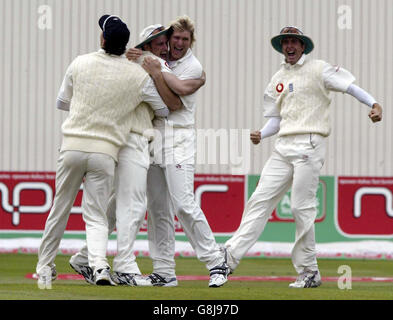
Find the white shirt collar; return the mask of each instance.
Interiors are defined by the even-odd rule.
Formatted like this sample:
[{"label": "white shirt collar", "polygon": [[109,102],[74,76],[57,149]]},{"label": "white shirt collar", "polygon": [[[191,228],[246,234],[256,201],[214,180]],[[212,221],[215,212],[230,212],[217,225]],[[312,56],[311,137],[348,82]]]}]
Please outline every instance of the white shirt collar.
[{"label": "white shirt collar", "polygon": [[192,55],[192,51],[191,48],[189,48],[185,55],[181,58],[177,60],[171,61],[169,61],[169,63],[173,68],[173,66],[183,62],[184,61]]},{"label": "white shirt collar", "polygon": [[[303,54],[294,66],[299,65],[297,66],[301,66],[305,63],[306,59],[306,54]],[[284,59],[281,64],[282,66],[283,64],[286,68],[290,68],[292,65],[286,62],[284,57]]]}]

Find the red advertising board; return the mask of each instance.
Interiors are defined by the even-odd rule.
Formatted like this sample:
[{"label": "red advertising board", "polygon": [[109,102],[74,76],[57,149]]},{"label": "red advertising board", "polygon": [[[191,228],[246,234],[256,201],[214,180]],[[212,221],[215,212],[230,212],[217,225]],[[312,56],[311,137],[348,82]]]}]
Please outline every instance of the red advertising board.
[{"label": "red advertising board", "polygon": [[[21,230],[40,231],[44,229],[46,220],[53,202],[53,198],[55,194],[55,172],[0,172],[0,189],[1,195],[0,218],[0,230]],[[82,190],[77,195],[67,226],[67,230],[85,230],[85,225],[82,218],[80,205],[82,196]]]},{"label": "red advertising board", "polygon": [[[15,230],[42,231],[53,202],[55,191],[55,172],[0,172],[0,189],[1,195],[0,218],[0,230]],[[244,202],[245,176],[219,175],[195,175],[195,197],[205,214],[213,232],[225,233],[235,231],[240,223]],[[66,229],[70,231],[84,231],[85,227],[81,213],[81,200],[83,191],[81,189],[76,198]],[[181,226],[177,223],[177,231],[182,232]],[[146,231],[146,227],[142,227],[141,231]]]},{"label": "red advertising board", "polygon": [[388,178],[368,177],[364,178],[360,177],[338,177],[338,199],[336,221],[339,231],[345,235],[351,237],[393,237],[393,178]]},{"label": "red advertising board", "polygon": [[245,176],[233,175],[196,175],[194,184],[196,201],[200,203],[213,232],[218,233],[231,233],[236,231],[240,224],[241,219],[244,207],[245,191]]}]

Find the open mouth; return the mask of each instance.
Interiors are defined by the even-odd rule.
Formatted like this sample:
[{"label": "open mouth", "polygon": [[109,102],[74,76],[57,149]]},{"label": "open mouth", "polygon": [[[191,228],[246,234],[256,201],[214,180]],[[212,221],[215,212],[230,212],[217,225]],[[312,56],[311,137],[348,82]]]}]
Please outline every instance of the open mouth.
[{"label": "open mouth", "polygon": [[287,51],[288,58],[289,57],[295,57],[296,53],[295,51]]},{"label": "open mouth", "polygon": [[183,52],[183,48],[180,48],[174,47],[174,51],[178,54],[181,54]]}]

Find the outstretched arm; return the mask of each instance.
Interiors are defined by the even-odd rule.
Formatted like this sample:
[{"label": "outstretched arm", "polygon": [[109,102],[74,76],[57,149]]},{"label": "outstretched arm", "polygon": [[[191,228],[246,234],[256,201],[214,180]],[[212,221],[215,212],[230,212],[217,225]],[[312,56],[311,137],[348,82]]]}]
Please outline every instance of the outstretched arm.
[{"label": "outstretched arm", "polygon": [[382,120],[382,108],[375,100],[371,95],[361,88],[354,84],[355,78],[350,72],[345,69],[338,66],[333,66],[327,63],[325,64],[322,75],[326,89],[339,92],[347,93],[353,96],[361,102],[367,105],[372,109],[368,115],[373,122],[377,122]]},{"label": "outstretched arm", "polygon": [[372,122],[378,122],[382,120],[382,108],[375,100],[370,94],[361,88],[354,84],[351,84],[348,88],[346,92],[356,98],[356,99],[372,108],[368,115]]}]

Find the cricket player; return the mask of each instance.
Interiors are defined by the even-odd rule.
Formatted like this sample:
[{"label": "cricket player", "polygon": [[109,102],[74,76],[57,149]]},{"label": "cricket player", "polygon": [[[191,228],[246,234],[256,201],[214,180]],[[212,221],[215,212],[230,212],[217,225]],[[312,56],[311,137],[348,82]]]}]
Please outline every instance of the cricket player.
[{"label": "cricket player", "polygon": [[[224,253],[217,244],[204,214],[196,202],[194,196],[195,148],[196,139],[195,126],[196,94],[180,96],[184,107],[169,114],[167,118],[158,119],[153,121],[157,134],[154,140],[152,161],[148,173],[147,193],[148,205],[148,232],[150,255],[153,261],[153,273],[149,276],[153,285],[168,286],[177,286],[174,255],[175,251],[175,238],[174,215],[177,216],[186,234],[200,261],[204,262],[210,273],[209,287],[219,287],[226,283],[229,269],[225,262]],[[176,76],[180,79],[192,79],[199,78],[202,73],[202,66],[192,52],[191,48],[194,41],[194,25],[189,17],[184,16],[176,19],[171,25],[172,32],[169,38],[169,54],[168,65]],[[160,75],[160,67],[152,61],[145,59],[143,66],[154,79]]]},{"label": "cricket player", "polygon": [[69,217],[70,211],[83,179],[84,187],[82,204],[83,216],[86,226],[86,239],[88,246],[88,263],[92,271],[93,281],[95,285],[113,285],[110,275],[110,269],[106,256],[108,233],[108,224],[106,214],[109,198],[112,191],[115,169],[120,148],[127,143],[127,135],[130,131],[133,112],[142,101],[148,103],[158,116],[167,116],[168,109],[155,89],[154,84],[147,73],[137,64],[131,63],[123,56],[130,34],[126,24],[116,16],[104,15],[98,20],[101,31],[101,50],[77,57],[68,68],[58,95],[57,103],[58,109],[69,110],[69,115],[62,126],[63,140],[57,165],[56,184],[56,193],[53,206],[46,222],[45,229],[38,255],[37,271],[39,288],[51,288],[51,281],[56,275],[54,260]]},{"label": "cricket player", "polygon": [[240,260],[255,243],[263,230],[272,212],[280,200],[291,186],[291,209],[296,225],[295,243],[292,252],[292,262],[299,276],[295,282],[290,284],[290,288],[306,288],[321,286],[321,278],[316,257],[314,223],[317,214],[316,203],[316,193],[319,181],[319,174],[325,160],[327,138],[330,133],[330,91],[350,94],[371,108],[369,116],[373,122],[382,121],[382,109],[372,96],[354,84],[355,79],[353,75],[342,67],[333,66],[324,61],[309,59],[307,55],[314,49],[313,40],[296,27],[284,27],[279,34],[270,40],[274,49],[285,56],[279,71],[272,78],[266,89],[264,96],[265,117],[269,118],[262,130],[250,133],[253,144],[258,144],[261,140],[278,133],[274,151],[262,171],[258,186],[245,207],[240,226],[233,236],[226,243],[227,262],[233,272],[238,265]]},{"label": "cricket player", "polygon": [[[118,163],[115,173],[115,192],[110,199],[107,211],[109,233],[113,232],[116,226],[117,234],[117,253],[113,262],[112,280],[118,285],[141,286],[152,286],[151,281],[143,277],[137,264],[133,249],[135,240],[145,216],[147,207],[146,196],[147,171],[150,163],[148,147],[154,135],[152,121],[154,115],[148,103],[141,103],[132,114],[131,128],[126,145],[120,149]],[[181,100],[172,90],[185,92],[191,94],[200,88],[205,82],[205,78],[185,80],[179,80],[171,71],[164,60],[159,57],[166,56],[168,52],[167,41],[167,30],[161,25],[151,25],[142,30],[140,37],[140,43],[135,47],[144,49],[142,56],[138,58],[138,63],[142,65],[144,57],[153,57],[160,65],[164,75],[155,79],[156,86],[164,102],[168,105],[170,110],[177,110],[183,106]],[[88,264],[88,249],[85,245],[79,252],[71,257],[70,264],[73,269],[83,276],[88,283],[94,284],[93,280],[92,271]],[[163,78],[167,78],[173,88],[169,88]]]}]

